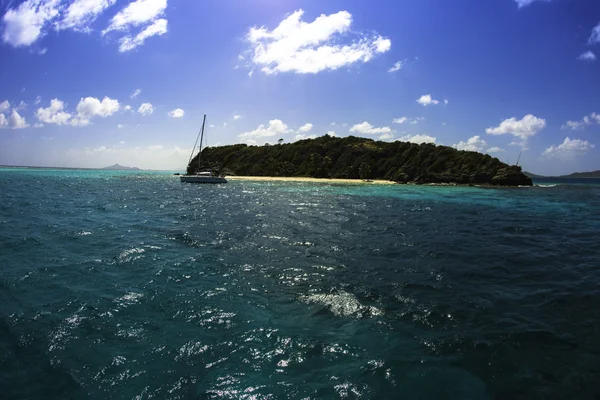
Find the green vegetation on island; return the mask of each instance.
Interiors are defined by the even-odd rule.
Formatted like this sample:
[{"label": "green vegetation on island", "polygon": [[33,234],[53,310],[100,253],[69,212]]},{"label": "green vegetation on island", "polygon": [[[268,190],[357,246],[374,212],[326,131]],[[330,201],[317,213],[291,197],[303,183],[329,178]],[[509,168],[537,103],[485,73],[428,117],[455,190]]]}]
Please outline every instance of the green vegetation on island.
[{"label": "green vegetation on island", "polygon": [[278,145],[250,146],[242,144],[203,148],[200,167],[196,155],[187,167],[187,174],[195,174],[198,170],[211,169],[230,175],[364,179],[381,179],[404,183],[426,184],[430,183],[481,184],[510,186],[525,185],[532,185],[531,179],[523,174],[520,166],[510,166],[489,155],[468,151],[460,151],[450,147],[431,144],[416,144],[405,142],[385,142],[352,136],[343,138],[337,138],[326,135],[315,139],[309,139],[286,144],[280,140]]}]

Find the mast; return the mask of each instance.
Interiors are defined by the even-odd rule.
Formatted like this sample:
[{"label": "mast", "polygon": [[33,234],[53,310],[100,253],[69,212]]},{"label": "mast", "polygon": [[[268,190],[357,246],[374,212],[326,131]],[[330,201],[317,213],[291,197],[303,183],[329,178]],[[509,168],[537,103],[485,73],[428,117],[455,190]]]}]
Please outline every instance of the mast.
[{"label": "mast", "polygon": [[201,164],[200,165],[202,148],[204,129],[205,128],[206,114],[204,114],[202,127],[201,132],[200,145],[198,157],[198,172],[200,172],[200,168]]}]

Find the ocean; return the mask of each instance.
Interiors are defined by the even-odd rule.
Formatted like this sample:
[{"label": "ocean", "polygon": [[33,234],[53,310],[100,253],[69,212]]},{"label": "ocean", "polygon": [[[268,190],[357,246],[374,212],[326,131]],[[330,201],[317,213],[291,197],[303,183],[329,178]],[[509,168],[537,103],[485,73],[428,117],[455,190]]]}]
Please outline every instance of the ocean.
[{"label": "ocean", "polygon": [[0,168],[0,398],[5,399],[560,399],[591,399],[600,397],[600,180],[539,180],[533,188],[485,188],[232,181],[225,185],[184,185],[171,173]]}]

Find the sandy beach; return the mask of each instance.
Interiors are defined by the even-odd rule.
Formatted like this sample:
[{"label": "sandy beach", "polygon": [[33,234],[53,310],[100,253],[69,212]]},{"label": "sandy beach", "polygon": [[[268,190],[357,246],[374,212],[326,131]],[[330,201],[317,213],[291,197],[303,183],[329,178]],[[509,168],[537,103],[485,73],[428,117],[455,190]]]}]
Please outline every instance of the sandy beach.
[{"label": "sandy beach", "polygon": [[351,184],[376,184],[393,185],[397,183],[392,181],[380,180],[365,181],[360,179],[337,179],[321,178],[299,177],[277,177],[255,176],[226,176],[226,180],[237,180],[260,181],[271,181],[294,182],[330,183]]}]

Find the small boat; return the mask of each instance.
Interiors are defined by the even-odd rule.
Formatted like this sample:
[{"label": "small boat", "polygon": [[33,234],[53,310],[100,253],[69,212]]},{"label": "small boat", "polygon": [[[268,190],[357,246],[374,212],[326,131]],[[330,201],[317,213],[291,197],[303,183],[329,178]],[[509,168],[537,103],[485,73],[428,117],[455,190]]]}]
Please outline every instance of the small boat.
[{"label": "small boat", "polygon": [[[198,165],[197,172],[190,174],[180,175],[180,181],[188,183],[206,183],[210,184],[227,183],[225,177],[219,174],[214,174],[212,169],[201,171],[201,158],[202,146],[204,138],[204,132],[206,119],[206,115],[204,115],[201,131],[199,135],[200,139],[200,143],[198,157]],[[190,170],[189,167],[193,158],[194,150],[198,141],[198,136],[196,142],[192,151],[188,165],[188,171]]]}]

